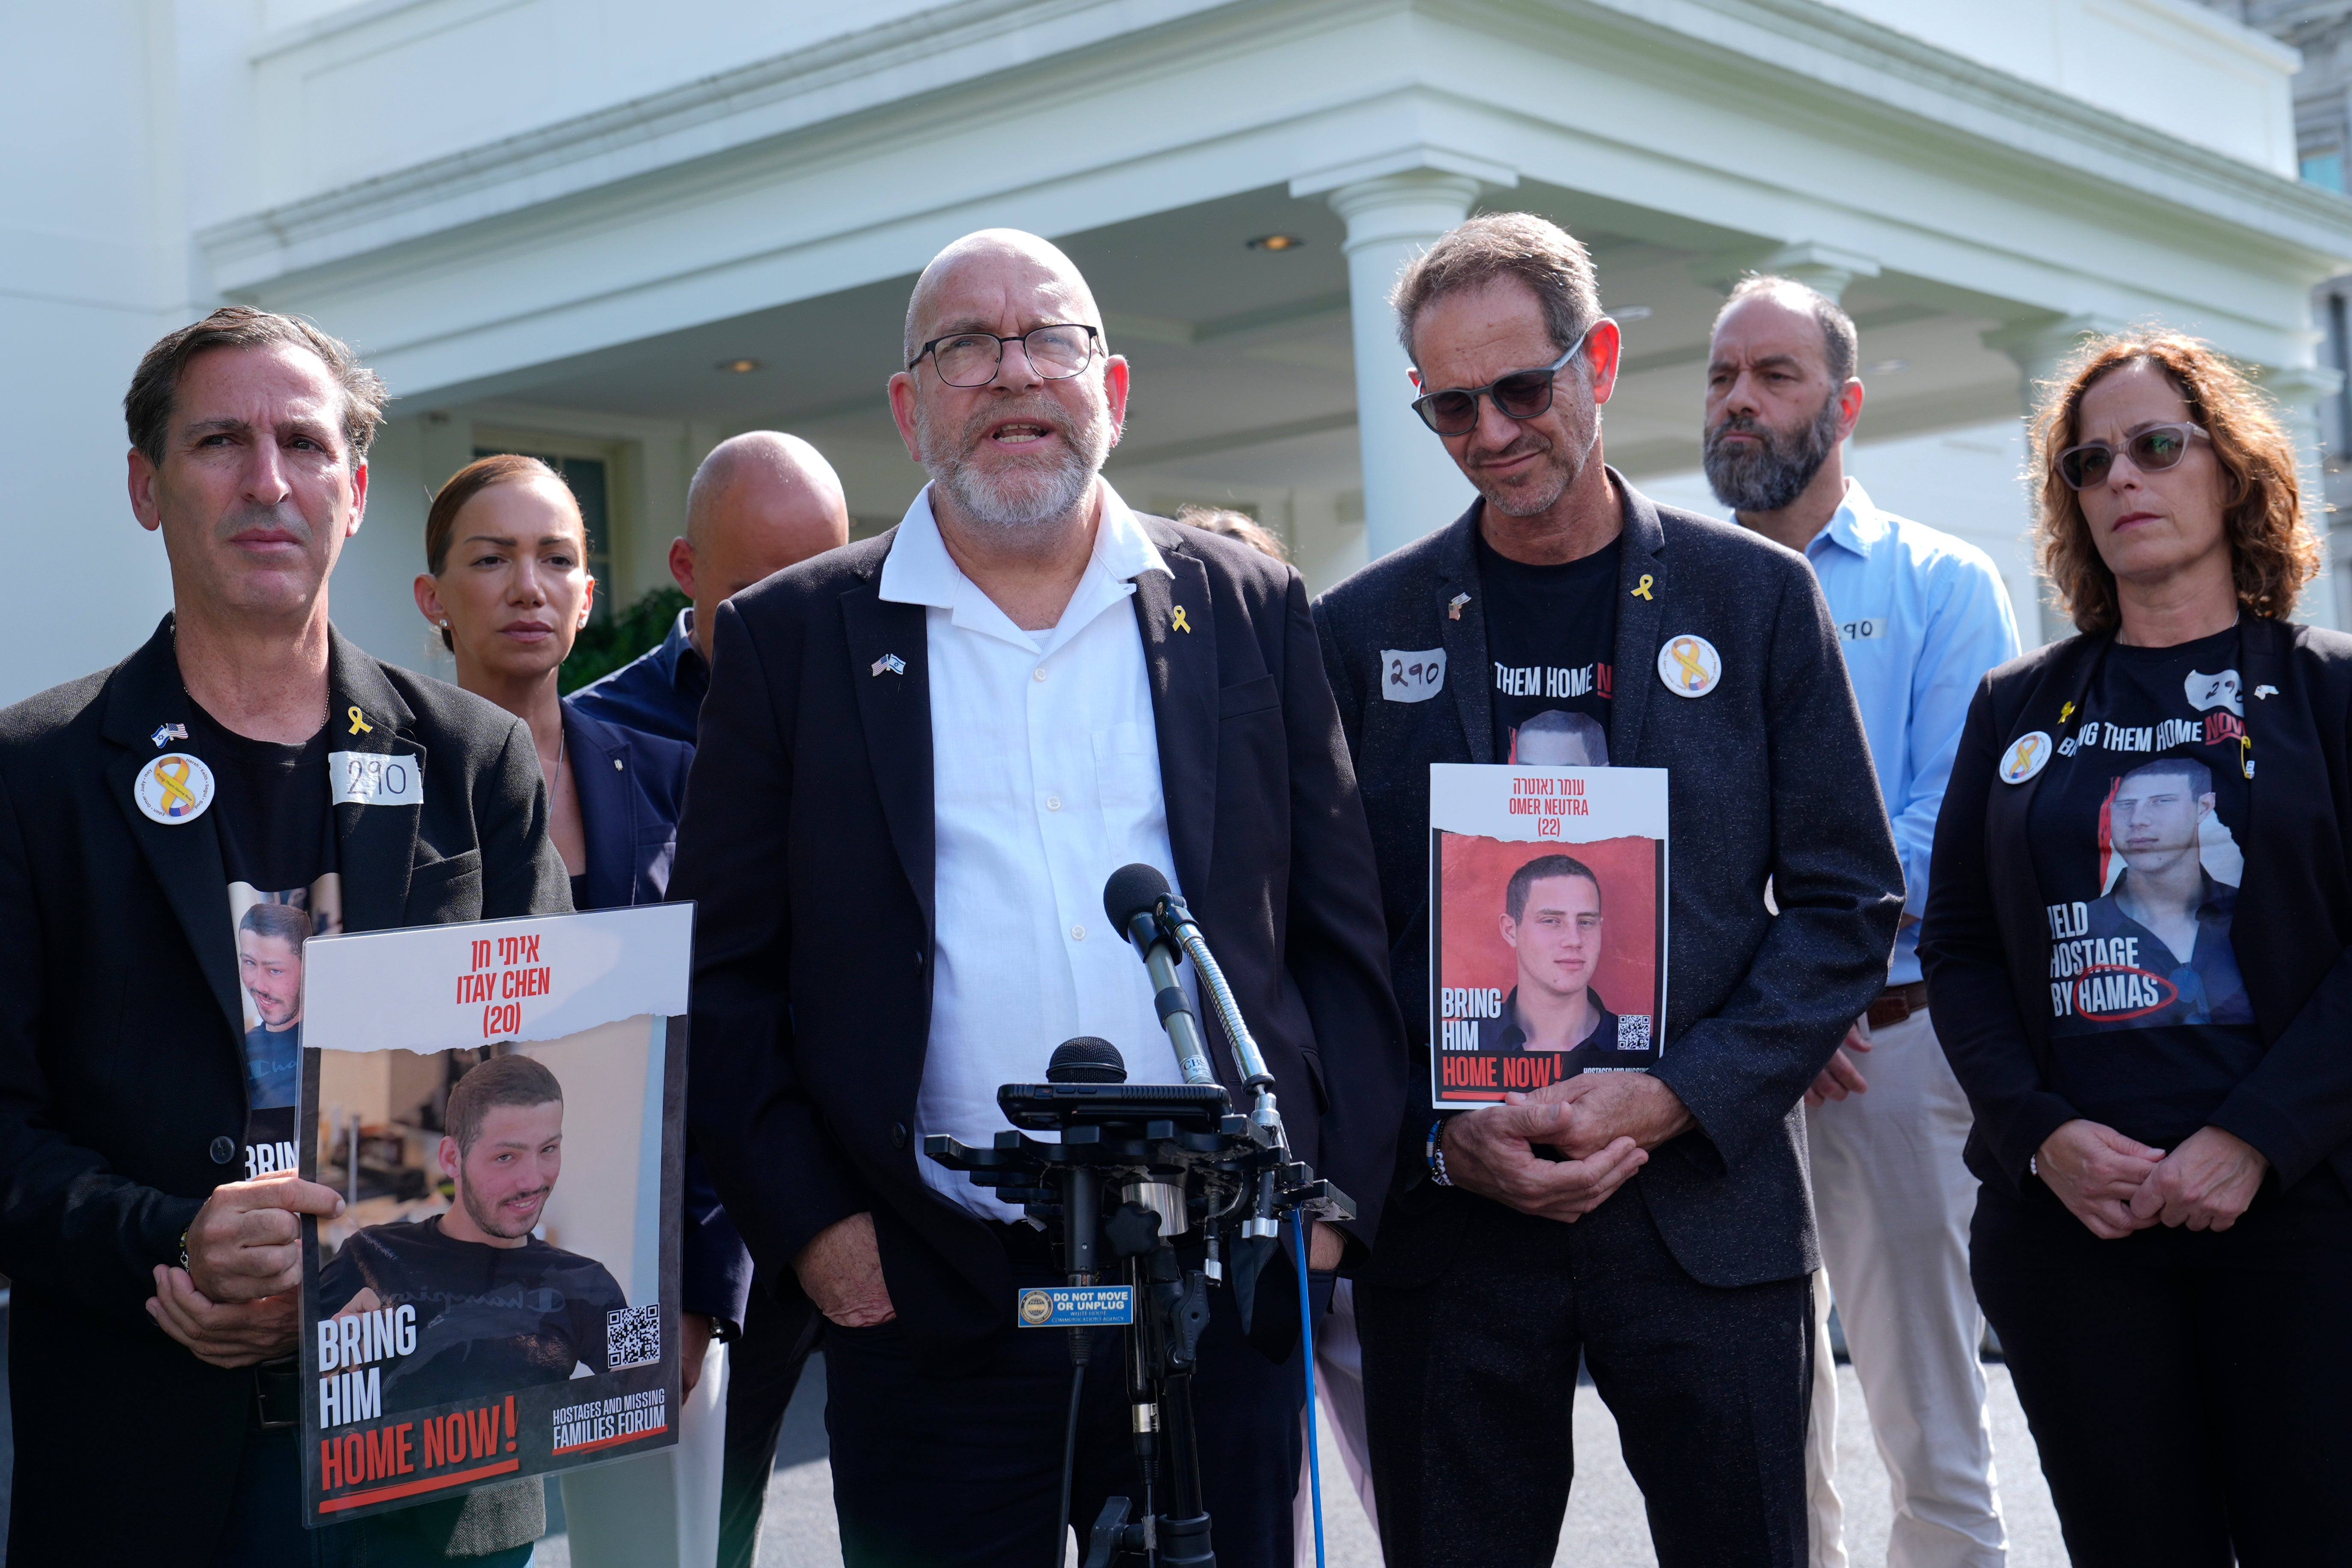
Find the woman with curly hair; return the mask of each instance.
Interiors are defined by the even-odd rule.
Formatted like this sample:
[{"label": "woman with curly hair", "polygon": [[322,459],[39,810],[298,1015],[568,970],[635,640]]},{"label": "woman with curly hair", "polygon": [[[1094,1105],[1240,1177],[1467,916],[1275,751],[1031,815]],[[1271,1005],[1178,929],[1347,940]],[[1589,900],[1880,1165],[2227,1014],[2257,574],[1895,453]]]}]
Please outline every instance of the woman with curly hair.
[{"label": "woman with curly hair", "polygon": [[2288,620],[2321,555],[2299,497],[2294,445],[2261,393],[2207,343],[2151,329],[2088,344],[2036,419],[2040,561],[2080,632],[1992,671],[1975,697],[1939,821],[1920,950],[1939,1038],[1975,1112],[1968,1162],[1982,1182],[1972,1228],[1972,1273],[2035,1436],[2074,1563],[2140,1568],[2352,1563],[2352,1512],[2333,1500],[2352,1448],[2352,639]]}]

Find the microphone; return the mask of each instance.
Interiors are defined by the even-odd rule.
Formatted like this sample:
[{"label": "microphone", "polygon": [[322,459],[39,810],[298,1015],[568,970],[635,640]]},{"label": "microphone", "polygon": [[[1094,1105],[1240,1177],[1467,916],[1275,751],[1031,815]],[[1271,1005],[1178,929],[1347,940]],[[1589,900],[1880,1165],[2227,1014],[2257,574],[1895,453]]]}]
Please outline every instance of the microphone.
[{"label": "microphone", "polygon": [[1051,1083],[1123,1083],[1128,1079],[1122,1055],[1112,1043],[1097,1037],[1080,1036],[1066,1040],[1054,1051],[1045,1076]]},{"label": "microphone", "polygon": [[1166,877],[1152,866],[1139,862],[1120,868],[1108,878],[1104,894],[1104,908],[1113,925],[1139,948],[1155,987],[1154,1006],[1173,1049],[1185,1083],[1212,1086],[1217,1082],[1209,1063],[1206,1046],[1188,995],[1177,979],[1178,946],[1171,936],[1161,928],[1161,910],[1174,899]]},{"label": "microphone", "polygon": [[[1154,950],[1172,944],[1192,960],[1206,992],[1226,1029],[1245,1086],[1265,1092],[1275,1082],[1223,974],[1183,899],[1173,892],[1165,877],[1154,867],[1139,862],[1115,871],[1105,886],[1105,909],[1112,923],[1141,950],[1149,966]],[[1172,954],[1167,980],[1154,968],[1155,982],[1164,988],[1173,984]],[[1164,988],[1160,1004],[1164,1023],[1171,1019]],[[1183,1009],[1190,1018],[1189,999]]]},{"label": "microphone", "polygon": [[[1156,918],[1160,902],[1172,893],[1166,877],[1150,864],[1139,862],[1119,868],[1108,878],[1104,890],[1104,907],[1115,928],[1142,947],[1160,936]],[[1139,927],[1139,921],[1150,923]]]}]

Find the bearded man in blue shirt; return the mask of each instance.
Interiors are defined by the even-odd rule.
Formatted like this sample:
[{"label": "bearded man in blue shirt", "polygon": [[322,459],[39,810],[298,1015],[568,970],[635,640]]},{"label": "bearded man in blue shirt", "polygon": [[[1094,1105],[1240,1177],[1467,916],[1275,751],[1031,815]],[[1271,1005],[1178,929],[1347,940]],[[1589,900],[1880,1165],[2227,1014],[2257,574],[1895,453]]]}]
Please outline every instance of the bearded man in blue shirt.
[{"label": "bearded man in blue shirt", "polygon": [[1713,329],[1705,418],[1706,474],[1741,524],[1807,556],[1833,616],[1906,881],[1906,903],[1886,986],[1806,1094],[1811,1178],[1829,1291],[1818,1291],[1813,1420],[1807,1452],[1812,1568],[1843,1568],[1842,1515],[1833,1483],[1836,1386],[1824,1323],[1832,1294],[1895,1495],[1889,1568],[2001,1568],[2006,1535],[1993,1491],[1985,1382],[1978,1360],[1984,1325],[1969,1275],[1968,1227],[1978,1185],[1961,1163],[1971,1113],[1933,1033],[1916,947],[1936,821],[1969,702],[1985,671],[2017,655],[2018,641],[2008,595],[1990,559],[1966,541],[1878,510],[1843,470],[1841,453],[1864,407],[1855,326],[1835,301],[1793,279],[1756,276],[1737,287]]}]

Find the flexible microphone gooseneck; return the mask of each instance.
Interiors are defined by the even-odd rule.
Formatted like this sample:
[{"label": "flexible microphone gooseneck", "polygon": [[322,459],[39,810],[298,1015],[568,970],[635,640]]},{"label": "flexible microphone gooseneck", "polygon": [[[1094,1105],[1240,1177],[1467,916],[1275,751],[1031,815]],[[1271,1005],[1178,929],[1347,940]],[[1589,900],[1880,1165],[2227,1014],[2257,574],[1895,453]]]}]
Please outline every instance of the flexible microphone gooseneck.
[{"label": "flexible microphone gooseneck", "polygon": [[[1175,976],[1175,947],[1192,958],[1232,1043],[1245,1086],[1255,1092],[1248,1121],[1249,1137],[1289,1159],[1287,1137],[1274,1092],[1274,1082],[1218,965],[1184,903],[1157,869],[1139,862],[1118,869],[1106,883],[1105,908],[1113,924],[1140,949],[1159,990],[1155,1000],[1189,1082],[1212,1082],[1196,1018]],[[1271,1171],[1260,1173],[1259,1188],[1250,1217],[1241,1226],[1244,1255],[1236,1258],[1236,1283],[1246,1291],[1277,1239],[1275,1176]]]},{"label": "flexible microphone gooseneck", "polygon": [[1189,997],[1176,977],[1180,946],[1162,925],[1160,909],[1171,894],[1166,877],[1148,864],[1134,863],[1117,870],[1105,884],[1105,911],[1114,926],[1139,948],[1155,986],[1154,1007],[1174,1050],[1185,1083],[1210,1086],[1217,1082],[1209,1061],[1206,1046]]}]

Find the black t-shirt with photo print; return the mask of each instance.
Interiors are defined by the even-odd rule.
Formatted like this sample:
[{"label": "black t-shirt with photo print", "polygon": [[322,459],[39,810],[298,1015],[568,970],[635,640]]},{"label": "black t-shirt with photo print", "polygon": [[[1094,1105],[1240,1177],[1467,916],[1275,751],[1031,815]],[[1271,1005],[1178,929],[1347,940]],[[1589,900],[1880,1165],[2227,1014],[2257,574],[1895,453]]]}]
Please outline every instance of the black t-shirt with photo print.
[{"label": "black t-shirt with photo print", "polygon": [[2088,1118],[2166,1149],[2201,1126],[2263,1052],[2231,938],[2251,800],[2252,759],[2244,727],[2236,629],[2168,649],[2112,645],[2098,664],[2037,789],[2028,826],[2052,942],[2048,986],[2055,1089]]},{"label": "black t-shirt with photo print", "polygon": [[1512,560],[1494,549],[1480,534],[1476,545],[1492,694],[1492,721],[1496,760],[1528,766],[1606,766],[1621,547],[1617,540],[1585,558],[1560,565],[1532,565]]},{"label": "black t-shirt with photo print", "polygon": [[320,1274],[319,1297],[328,1315],[339,1314],[362,1290],[373,1291],[377,1308],[415,1307],[417,1347],[387,1368],[383,1391],[386,1410],[418,1408],[567,1380],[582,1364],[596,1375],[608,1371],[607,1332],[610,1314],[628,1307],[622,1288],[602,1263],[530,1236],[520,1247],[505,1248],[449,1238],[437,1218],[368,1227],[354,1232]]},{"label": "black t-shirt with photo print", "polygon": [[328,773],[331,726],[298,746],[265,742],[237,735],[191,701],[188,745],[215,775],[215,791],[210,812],[226,877],[226,911],[237,955],[248,1106],[244,1162],[247,1177],[292,1166],[300,1041],[301,958],[309,937],[341,930],[340,887]]}]

